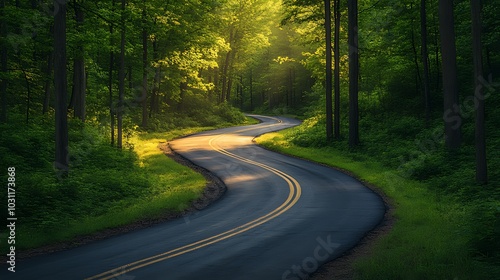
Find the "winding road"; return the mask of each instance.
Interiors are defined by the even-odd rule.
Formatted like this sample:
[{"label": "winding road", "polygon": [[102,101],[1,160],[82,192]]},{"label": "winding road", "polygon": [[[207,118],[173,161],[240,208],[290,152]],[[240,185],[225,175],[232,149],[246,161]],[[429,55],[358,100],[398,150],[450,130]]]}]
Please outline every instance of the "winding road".
[{"label": "winding road", "polygon": [[298,121],[290,119],[255,116],[263,122],[255,125],[222,129],[201,133],[170,142],[172,149],[191,161],[215,174],[227,185],[227,191],[223,197],[205,209],[185,217],[69,250],[30,259],[17,264],[15,274],[2,269],[0,279],[115,279],[128,280],[137,279],[204,279],[208,280],[241,279],[265,280],[280,279],[304,279],[322,264],[341,255],[355,244],[382,220],[385,210],[384,204],[380,197],[351,177],[328,167],[271,152],[255,145],[252,141],[255,136],[297,125]]}]

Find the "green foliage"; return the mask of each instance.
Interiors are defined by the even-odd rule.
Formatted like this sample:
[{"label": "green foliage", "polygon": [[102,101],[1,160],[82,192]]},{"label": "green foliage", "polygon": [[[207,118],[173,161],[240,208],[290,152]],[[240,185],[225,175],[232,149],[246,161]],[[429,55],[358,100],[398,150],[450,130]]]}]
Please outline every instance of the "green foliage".
[{"label": "green foliage", "polygon": [[[345,144],[339,143],[319,147],[299,146],[295,142],[299,134],[314,134],[316,129],[310,125],[317,120],[311,119],[304,122],[301,126],[276,133],[267,134],[256,139],[257,142],[271,149],[348,170],[360,179],[376,186],[390,198],[394,207],[395,224],[391,231],[378,240],[369,254],[356,261],[355,266],[355,279],[446,279],[461,278],[472,279],[497,278],[500,274],[498,263],[499,250],[498,243],[500,231],[500,212],[497,185],[493,184],[479,188],[470,177],[473,175],[466,163],[468,158],[456,158],[457,163],[452,167],[445,165],[447,155],[433,152],[421,159],[416,158],[404,163],[406,166],[398,168],[398,163],[386,164],[387,158],[397,154],[402,155],[414,145],[409,141],[405,147],[392,145],[401,142],[392,135],[387,135],[384,142],[378,142],[377,149],[368,150],[366,145],[359,150],[348,150]],[[402,119],[401,125],[409,121]],[[386,120],[391,123],[398,120]],[[439,180],[442,184],[436,185]]]},{"label": "green foliage", "polygon": [[[122,15],[117,2],[88,0],[71,2],[68,11],[68,97],[71,97],[73,61],[83,55],[87,72],[87,119],[85,123],[73,120],[69,122],[70,173],[64,179],[54,169],[52,70],[51,66],[53,47],[52,30],[53,18],[47,1],[8,1],[0,19],[5,28],[0,47],[8,53],[8,59],[0,78],[8,84],[7,91],[0,94],[6,98],[7,124],[0,124],[0,167],[15,166],[19,171],[19,210],[33,229],[27,236],[41,230],[51,232],[60,219],[76,228],[79,221],[85,220],[75,232],[85,232],[107,227],[106,216],[116,225],[131,221],[110,210],[123,208],[134,217],[156,213],[173,201],[190,200],[195,194],[161,195],[163,181],[178,183],[162,176],[155,167],[144,173],[142,165],[148,162],[137,155],[138,143],[131,140],[137,131],[168,131],[177,136],[196,131],[193,127],[217,127],[244,122],[244,116],[230,105],[244,109],[281,115],[293,113],[308,117],[303,125],[286,133],[280,144],[301,149],[342,150],[347,158],[371,164],[375,161],[408,181],[419,180],[437,200],[456,200],[470,211],[465,215],[451,206],[453,213],[469,222],[461,230],[468,241],[468,249],[487,262],[498,259],[498,191],[493,186],[500,184],[500,141],[497,79],[500,72],[499,0],[483,0],[483,44],[485,77],[484,88],[492,95],[487,100],[488,152],[490,184],[479,187],[474,182],[474,108],[466,108],[462,103],[463,145],[459,153],[451,154],[444,150],[442,127],[441,63],[437,0],[426,0],[431,93],[431,119],[425,122],[422,88],[422,65],[420,31],[420,0],[360,1],[359,14],[361,146],[355,150],[348,149],[345,139],[328,144],[325,134],[324,47],[323,2],[310,0],[192,1],[128,1],[124,12],[126,37],[124,123],[127,150],[119,151],[109,145],[110,112],[117,109],[118,57]],[[456,1],[455,12],[458,72],[461,101],[473,94],[469,1]],[[341,134],[347,133],[348,81],[347,13],[345,3],[341,1],[340,51],[341,115]],[[154,195],[161,196],[150,203],[152,208],[143,207],[134,198]],[[434,210],[431,224],[444,217],[431,201],[418,201]],[[73,5],[80,5],[86,16],[83,24],[76,23]],[[394,255],[385,262],[387,272],[392,261],[397,264],[398,257],[407,251],[394,248]],[[451,254],[460,253],[455,245],[462,244],[460,237],[452,248],[435,247]],[[142,35],[145,30],[147,51],[144,62]],[[162,157],[150,158],[150,166],[161,164]],[[456,230],[455,222],[443,226],[440,230]],[[455,262],[437,253],[439,263]],[[143,96],[143,74],[146,74],[147,96]],[[415,272],[417,277],[424,274],[425,262]],[[144,115],[148,116],[147,123],[139,129]],[[141,141],[155,137],[139,135]],[[189,182],[188,177],[180,176],[180,181]],[[72,114],[74,104],[70,104],[68,113]],[[59,239],[70,236],[61,233]]]},{"label": "green foliage", "polygon": [[[144,133],[129,138],[129,150],[120,150],[110,145],[108,137],[103,136],[101,129],[78,121],[70,121],[70,169],[67,176],[61,177],[52,165],[54,148],[53,131],[54,121],[47,118],[38,118],[28,125],[20,123],[1,124],[0,153],[2,160],[0,168],[5,171],[10,165],[16,167],[16,216],[23,219],[18,229],[19,249],[26,249],[73,238],[78,235],[91,234],[106,228],[121,226],[142,219],[153,219],[164,214],[182,211],[203,192],[206,182],[201,175],[177,163],[163,154],[157,147],[160,142],[204,130],[199,127],[172,130],[167,133]],[[240,112],[228,105],[223,104],[210,109],[205,117],[212,120],[212,125],[221,126],[246,122]],[[5,220],[7,213],[4,203],[0,217]],[[0,199],[6,201],[7,192],[1,192]],[[6,172],[2,172],[0,179],[6,182]],[[178,121],[186,118],[178,118],[175,125],[179,125]],[[4,251],[6,247],[2,246],[0,250]]]},{"label": "green foliage", "polygon": [[[451,153],[444,149],[444,134],[442,126],[442,115],[436,114],[427,125],[416,109],[408,109],[415,99],[402,99],[404,87],[397,81],[393,82],[399,86],[389,90],[385,97],[392,105],[369,106],[365,103],[361,103],[362,112],[370,112],[361,116],[360,125],[362,145],[351,151],[344,140],[327,143],[324,131],[325,123],[321,102],[312,109],[316,112],[300,126],[286,131],[261,137],[257,141],[270,148],[354,171],[358,176],[378,186],[395,201],[397,221],[395,227],[389,235],[377,243],[372,255],[357,264],[358,279],[402,279],[425,278],[438,279],[460,277],[475,279],[500,275],[500,270],[497,265],[500,261],[500,206],[500,192],[498,188],[500,181],[500,155],[497,148],[500,143],[498,131],[500,109],[496,106],[499,96],[490,94],[486,101],[488,139],[487,144],[489,181],[487,185],[480,186],[475,182],[474,109],[462,111],[463,144],[459,152]],[[489,81],[489,90],[491,94],[497,90],[496,83]],[[394,108],[400,102],[407,104]],[[417,267],[415,263],[425,264]]]},{"label": "green foliage", "polygon": [[183,111],[178,113],[172,113],[166,112],[151,120],[147,130],[151,132],[158,131],[166,131],[174,129],[180,129],[192,127],[213,127],[233,125],[243,123],[245,119],[244,115],[237,109],[227,104],[228,103],[217,104],[207,101],[195,95],[185,97],[187,105]]},{"label": "green foliage", "polygon": [[326,137],[324,134],[324,129],[326,125],[325,115],[318,115],[320,116],[310,118],[304,121],[304,122],[297,130],[293,130],[287,135],[293,144],[303,147],[318,147],[325,146],[327,143]]}]

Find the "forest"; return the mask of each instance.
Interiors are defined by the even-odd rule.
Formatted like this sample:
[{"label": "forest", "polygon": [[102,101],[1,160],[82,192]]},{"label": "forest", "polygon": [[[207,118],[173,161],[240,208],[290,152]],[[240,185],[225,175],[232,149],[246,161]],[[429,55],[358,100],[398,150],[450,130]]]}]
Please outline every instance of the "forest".
[{"label": "forest", "polygon": [[[355,266],[360,279],[413,279],[417,277],[433,279],[485,279],[500,274],[500,141],[500,108],[495,105],[500,99],[500,0],[494,0],[196,0],[174,1],[145,0],[0,0],[0,131],[1,182],[7,182],[9,167],[16,167],[17,216],[23,217],[18,248],[26,250],[160,215],[165,211],[180,212],[204,190],[203,178],[187,168],[178,166],[150,144],[209,129],[255,123],[242,112],[293,117],[304,120],[302,125],[262,138],[259,143],[271,149],[306,157],[352,171],[362,180],[375,184],[402,209],[411,209],[396,213],[396,229],[378,248],[381,252]],[[434,252],[411,257],[401,257],[409,252],[391,246],[403,236],[416,226],[425,227],[413,248]],[[7,220],[7,192],[2,190],[2,220]],[[439,238],[430,238],[434,231],[454,241],[446,247]],[[370,168],[385,177],[371,177]],[[417,217],[412,223],[405,223],[405,217]],[[352,170],[361,163],[363,171]],[[413,203],[423,207],[404,208]],[[162,172],[181,175],[159,176]],[[67,230],[58,231],[62,223]],[[345,167],[337,159],[345,159]]]}]

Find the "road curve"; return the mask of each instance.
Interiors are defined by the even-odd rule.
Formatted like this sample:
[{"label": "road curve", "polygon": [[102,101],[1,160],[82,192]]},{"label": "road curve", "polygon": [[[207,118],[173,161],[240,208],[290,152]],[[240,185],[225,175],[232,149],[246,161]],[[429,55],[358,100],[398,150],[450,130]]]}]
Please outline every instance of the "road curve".
[{"label": "road curve", "polygon": [[262,120],[260,124],[242,127],[227,128],[198,134],[170,142],[174,150],[194,163],[207,169],[222,179],[227,186],[227,192],[222,198],[207,208],[189,216],[66,251],[26,260],[17,264],[15,273],[10,273],[4,266],[0,272],[0,279],[198,279],[216,280],[223,279],[304,279],[322,264],[339,256],[354,245],[383,219],[385,207],[380,197],[351,177],[333,169],[309,162],[267,151],[253,144],[252,139],[257,135],[297,125],[297,121],[285,118],[254,116]]}]

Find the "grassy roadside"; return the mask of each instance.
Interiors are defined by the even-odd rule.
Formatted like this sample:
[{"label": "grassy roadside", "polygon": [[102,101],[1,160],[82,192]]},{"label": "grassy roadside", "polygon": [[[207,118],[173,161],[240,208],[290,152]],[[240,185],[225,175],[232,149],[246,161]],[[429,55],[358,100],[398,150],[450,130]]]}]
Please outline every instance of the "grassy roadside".
[{"label": "grassy roadside", "polygon": [[471,209],[455,200],[431,192],[425,182],[417,181],[399,176],[396,170],[389,169],[375,159],[360,157],[353,158],[347,151],[333,147],[322,147],[315,148],[298,146],[290,141],[290,136],[297,132],[298,127],[283,131],[264,135],[256,139],[258,143],[272,150],[300,157],[350,171],[359,179],[376,186],[394,202],[396,223],[390,233],[378,240],[374,246],[370,255],[356,261],[354,266],[357,279],[492,279],[492,275],[499,275],[498,267],[489,263],[481,262],[470,256],[470,236],[468,235]]},{"label": "grassy roadside", "polygon": [[[7,158],[13,159],[11,165],[16,166],[17,200],[17,215],[20,221],[16,228],[16,250],[25,250],[74,239],[76,237],[97,233],[103,230],[123,226],[140,220],[156,218],[181,212],[189,207],[191,202],[200,197],[207,183],[202,175],[164,155],[158,147],[159,143],[198,132],[210,130],[218,127],[199,127],[173,130],[163,133],[139,133],[129,138],[127,142],[128,149],[123,152],[109,146],[104,138],[92,128],[86,127],[72,132],[76,143],[70,150],[72,157],[70,173],[63,181],[55,177],[48,159],[45,163],[43,157],[51,157],[50,153],[42,154],[34,160],[27,156],[25,161],[11,153]],[[26,142],[36,142],[45,145],[44,139],[49,139],[51,131],[44,131],[43,127],[39,128],[34,127]],[[258,123],[253,118],[247,118],[243,124]],[[11,144],[14,148],[24,151],[26,147]],[[6,252],[6,243],[2,242],[1,253]],[[6,232],[2,231],[0,239],[4,240]]]}]

